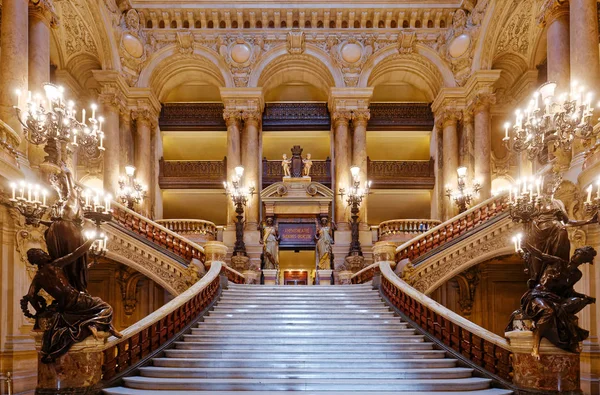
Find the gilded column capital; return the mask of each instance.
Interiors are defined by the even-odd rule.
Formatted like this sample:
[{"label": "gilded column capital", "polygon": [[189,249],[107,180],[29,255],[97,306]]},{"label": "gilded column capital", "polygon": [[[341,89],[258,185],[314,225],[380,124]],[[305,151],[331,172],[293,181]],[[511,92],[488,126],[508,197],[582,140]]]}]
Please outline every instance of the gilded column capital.
[{"label": "gilded column capital", "polygon": [[123,94],[119,92],[112,89],[103,89],[101,94],[98,97],[98,102],[106,108],[115,112],[123,113],[127,112],[126,100]]},{"label": "gilded column capital", "polygon": [[223,117],[225,121],[228,128],[231,126],[238,126],[238,128],[242,119],[241,112],[241,111],[233,109],[225,109],[223,115]]},{"label": "gilded column capital", "polygon": [[331,114],[331,118],[333,123],[335,127],[342,125],[348,126],[350,121],[352,118],[352,112],[350,111],[336,111]]},{"label": "gilded column capital", "polygon": [[30,15],[35,14],[39,15],[41,19],[47,21],[50,27],[55,28],[59,27],[59,18],[57,14],[52,0],[30,0],[29,5],[29,11]]},{"label": "gilded column capital", "polygon": [[473,123],[474,119],[474,115],[473,110],[472,108],[467,108],[463,110],[462,117],[464,124],[468,124]]},{"label": "gilded column capital", "polygon": [[474,96],[471,102],[471,105],[475,114],[485,111],[488,112],[491,106],[496,103],[496,98],[495,94],[489,93],[479,93]]},{"label": "gilded column capital", "polygon": [[463,113],[461,110],[454,107],[445,107],[439,111],[435,115],[436,126],[439,128],[444,128],[452,125],[456,126],[458,120],[462,119]]},{"label": "gilded column capital", "polygon": [[135,121],[139,124],[149,124],[151,128],[155,128],[158,123],[158,114],[151,109],[147,108],[133,108],[130,113],[131,115],[131,119]]},{"label": "gilded column capital", "polygon": [[253,125],[257,127],[260,123],[262,118],[262,114],[260,111],[256,110],[243,110],[241,114],[241,118],[242,118],[246,126],[251,125]]},{"label": "gilded column capital", "polygon": [[540,26],[543,27],[547,24],[551,23],[558,18],[562,16],[569,16],[569,4],[567,0],[545,0],[542,4],[538,13],[537,17],[537,21]]},{"label": "gilded column capital", "polygon": [[370,118],[370,112],[367,108],[363,110],[356,110],[352,111],[352,121],[355,125],[359,125],[366,126]]}]

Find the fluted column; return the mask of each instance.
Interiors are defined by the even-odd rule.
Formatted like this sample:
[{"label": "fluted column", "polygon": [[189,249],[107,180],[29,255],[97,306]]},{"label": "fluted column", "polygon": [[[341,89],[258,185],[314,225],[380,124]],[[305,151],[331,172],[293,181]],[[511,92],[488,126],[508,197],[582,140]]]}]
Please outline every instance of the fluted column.
[{"label": "fluted column", "polygon": [[260,134],[260,127],[261,115],[260,111],[243,111],[242,116],[244,123],[244,129],[243,134],[245,143],[242,153],[242,164],[245,169],[245,174],[244,178],[246,185],[254,185],[257,189],[256,193],[248,200],[248,205],[246,211],[246,226],[248,230],[256,230],[259,222],[259,180],[260,158],[259,146]]},{"label": "fluted column", "polygon": [[[367,124],[370,117],[370,110],[356,110],[352,112],[353,139],[352,152],[352,161],[351,166],[357,166],[360,168],[359,177],[362,184],[366,183],[368,178],[367,171]],[[366,195],[361,205],[359,215],[359,221],[363,227],[367,226],[367,201],[368,197]]]},{"label": "fluted column", "polygon": [[120,105],[119,98],[113,94],[101,94],[99,100],[103,107],[102,111],[105,121],[103,128],[105,136],[104,143],[105,149],[104,154],[103,187],[106,192],[113,194],[118,190],[118,181],[120,169],[120,124],[119,120],[120,116]]},{"label": "fluted column", "polygon": [[[157,114],[147,109],[136,109],[131,112],[131,117],[135,122],[136,129],[134,135],[134,165],[136,169],[135,177],[144,185],[148,187],[152,184],[152,166],[153,162],[152,153],[152,144],[151,146],[152,137],[158,118]],[[152,205],[152,196],[148,195],[143,205],[143,210],[148,214]]]},{"label": "fluted column", "polygon": [[564,91],[568,91],[569,87],[570,71],[570,44],[569,21],[569,7],[568,2],[561,0],[546,0],[542,5],[538,17],[538,21],[541,27],[547,26],[547,61],[548,81],[556,82],[558,87],[558,92]]},{"label": "fluted column", "polygon": [[[599,58],[598,21],[597,0],[570,0],[569,4],[570,18],[570,69],[571,81],[577,81],[588,89],[597,92],[600,69]],[[549,42],[549,46],[555,44]]]},{"label": "fluted column", "polygon": [[[17,98],[15,92],[18,88],[24,95],[28,90],[28,6],[29,0],[3,0],[0,26],[0,51],[1,55],[0,68],[0,119],[22,136],[22,129],[15,112],[13,106],[17,104]],[[27,141],[22,137],[19,151],[27,153]]]},{"label": "fluted column", "polygon": [[472,109],[470,108],[463,111],[462,120],[463,128],[461,137],[461,141],[459,145],[460,156],[459,165],[467,168],[467,179],[472,180],[475,176],[475,136],[474,117]]},{"label": "fluted column", "polygon": [[[452,188],[456,188],[457,180],[457,175],[456,171],[459,166],[458,137],[457,132],[457,122],[460,117],[460,112],[452,110],[445,110],[440,118],[442,129],[443,159],[443,179],[444,185]],[[446,199],[444,202],[444,221],[455,215],[457,211],[453,203]]]},{"label": "fluted column", "polygon": [[[225,110],[224,117],[227,127],[227,181],[230,182],[235,175],[235,167],[240,166],[241,164],[240,141],[240,137],[241,115],[240,111],[234,110]],[[235,209],[230,198],[227,203],[229,208],[228,221],[229,225],[233,224],[235,219]]]},{"label": "fluted column", "polygon": [[351,142],[349,134],[349,124],[352,114],[348,111],[339,111],[332,114],[332,118],[334,127],[334,165],[335,185],[334,190],[335,194],[335,220],[339,230],[348,230],[349,226],[348,222],[345,198],[338,193],[340,188],[344,188],[347,190],[350,185],[350,167],[351,155],[350,146]]},{"label": "fluted column", "polygon": [[473,107],[474,115],[474,171],[475,179],[479,181],[481,186],[480,196],[482,201],[491,197],[491,127],[490,106],[495,98],[491,95],[485,94],[476,96]]}]

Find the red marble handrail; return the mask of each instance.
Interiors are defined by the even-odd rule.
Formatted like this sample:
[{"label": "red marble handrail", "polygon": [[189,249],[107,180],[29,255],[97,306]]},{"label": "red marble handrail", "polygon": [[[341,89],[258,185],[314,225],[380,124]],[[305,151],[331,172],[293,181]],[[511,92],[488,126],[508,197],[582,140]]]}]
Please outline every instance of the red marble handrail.
[{"label": "red marble handrail", "polygon": [[114,337],[109,338],[103,350],[104,358],[102,369],[103,374],[102,381],[108,382],[116,376],[125,372],[132,367],[165,344],[179,335],[182,330],[200,318],[201,313],[215,301],[219,295],[220,282],[219,275],[225,266],[220,262],[216,261],[211,264],[209,272],[200,280],[186,291],[157,310],[123,331],[121,340]]},{"label": "red marble handrail", "polygon": [[478,326],[441,305],[408,285],[395,275],[387,262],[381,262],[381,291],[391,304],[430,335],[478,366],[508,382],[512,382],[512,374],[511,349],[509,344],[505,339]]},{"label": "red marble handrail", "polygon": [[121,226],[135,233],[165,249],[179,256],[189,263],[194,258],[204,263],[205,259],[204,249],[199,245],[183,237],[161,225],[113,201],[112,204],[113,220]]},{"label": "red marble handrail", "polygon": [[439,225],[427,232],[414,238],[403,244],[396,249],[396,263],[407,258],[412,262],[429,252],[458,237],[466,233],[476,227],[496,217],[504,212],[508,209],[508,194],[501,194],[485,201]]}]

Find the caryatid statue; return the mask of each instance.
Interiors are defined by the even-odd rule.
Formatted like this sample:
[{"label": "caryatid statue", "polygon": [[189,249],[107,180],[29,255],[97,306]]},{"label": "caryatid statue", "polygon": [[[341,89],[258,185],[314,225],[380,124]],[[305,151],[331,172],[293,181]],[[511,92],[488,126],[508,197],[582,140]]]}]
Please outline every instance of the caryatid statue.
[{"label": "caryatid statue", "polygon": [[263,226],[263,233],[261,241],[263,245],[264,269],[271,270],[279,270],[279,262],[278,258],[279,248],[279,236],[277,228],[273,225],[273,218],[269,217],[266,222],[266,225]]},{"label": "caryatid statue", "polygon": [[321,217],[321,225],[318,230],[315,236],[316,244],[316,265],[319,270],[330,270],[331,268],[332,251],[333,237],[333,233],[332,226],[328,226],[328,219],[325,217]]}]

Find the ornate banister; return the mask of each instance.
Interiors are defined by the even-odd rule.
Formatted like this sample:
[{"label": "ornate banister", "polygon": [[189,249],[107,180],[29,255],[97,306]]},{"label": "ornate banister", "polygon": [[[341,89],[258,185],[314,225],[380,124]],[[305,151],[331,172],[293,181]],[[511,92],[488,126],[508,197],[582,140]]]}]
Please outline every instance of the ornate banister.
[{"label": "ornate banister", "polygon": [[226,265],[222,265],[221,273],[227,277],[228,281],[230,281],[236,284],[245,284],[245,276],[234,269]]},{"label": "ornate banister", "polygon": [[381,293],[400,313],[413,322],[429,335],[475,365],[480,367],[503,382],[508,384],[512,383],[512,375],[511,348],[507,340],[477,325],[446,308],[410,286],[399,278],[392,270],[388,262],[380,262],[381,278]]},{"label": "ornate banister", "polygon": [[222,262],[216,261],[211,263],[211,267],[205,276],[184,292],[157,310],[123,331],[120,339],[113,337],[108,338],[102,350],[103,355],[102,376],[103,386],[110,385],[116,378],[125,374],[157,352],[164,348],[201,317],[218,298],[220,291],[220,282],[219,275],[226,266]]},{"label": "ornate banister", "polygon": [[427,219],[395,219],[393,220],[385,221],[379,224],[378,229],[378,240],[383,241],[393,240],[398,235],[414,235],[424,233],[428,231],[441,223],[439,220]]},{"label": "ornate banister", "polygon": [[217,234],[217,227],[213,222],[197,219],[162,219],[160,220],[156,220],[157,223],[178,234],[184,236],[192,241],[198,241],[200,242],[216,240]]}]

